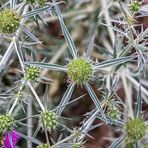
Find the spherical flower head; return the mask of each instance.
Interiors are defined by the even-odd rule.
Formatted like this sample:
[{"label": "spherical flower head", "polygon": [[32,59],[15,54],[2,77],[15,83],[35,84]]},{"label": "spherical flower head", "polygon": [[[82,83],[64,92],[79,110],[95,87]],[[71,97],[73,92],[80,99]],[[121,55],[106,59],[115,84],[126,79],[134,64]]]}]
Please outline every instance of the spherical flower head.
[{"label": "spherical flower head", "polygon": [[130,6],[130,9],[135,12],[139,11],[141,5],[140,2],[136,1],[133,1]]},{"label": "spherical flower head", "polygon": [[30,80],[31,82],[31,80],[35,80],[39,77],[40,71],[38,67],[30,66],[26,68],[26,77],[25,75],[26,80]]},{"label": "spherical flower head", "polygon": [[114,106],[114,107],[111,108],[111,107],[108,109],[107,116],[114,120],[115,120],[119,119],[121,115],[120,112],[119,108]]},{"label": "spherical flower head", "polygon": [[44,111],[46,112],[42,112],[40,119],[42,126],[43,128],[44,126],[47,130],[51,131],[51,130],[56,128],[57,124],[57,116],[55,112],[49,111]]},{"label": "spherical flower head", "polygon": [[145,123],[142,119],[138,118],[134,118],[136,119],[130,119],[125,125],[125,132],[127,136],[126,143],[132,143],[136,142],[145,136],[147,128],[146,124]]},{"label": "spherical flower head", "polygon": [[13,129],[14,123],[14,118],[9,115],[0,115],[0,133],[4,134],[5,133],[8,131],[11,131]]},{"label": "spherical flower head", "polygon": [[73,144],[72,148],[79,148],[81,147],[77,144]]},{"label": "spherical flower head", "polygon": [[7,9],[0,12],[0,32],[6,34],[11,34],[15,32],[16,32],[17,28],[18,29],[20,22],[20,16],[13,10],[9,10]]},{"label": "spherical flower head", "polygon": [[83,58],[75,58],[77,59],[73,59],[67,66],[68,72],[68,76],[72,81],[76,82],[76,83],[81,85],[84,84],[90,80],[93,74],[93,70],[91,62]]},{"label": "spherical flower head", "polygon": [[36,147],[37,148],[49,148],[51,147],[47,144],[42,144]]},{"label": "spherical flower head", "polygon": [[[13,130],[13,131],[10,132],[6,132],[4,139],[4,148],[12,148],[13,145],[13,148],[15,148],[16,145],[20,138],[19,133],[17,133],[17,132]],[[10,140],[10,138],[11,138],[11,139]]]}]

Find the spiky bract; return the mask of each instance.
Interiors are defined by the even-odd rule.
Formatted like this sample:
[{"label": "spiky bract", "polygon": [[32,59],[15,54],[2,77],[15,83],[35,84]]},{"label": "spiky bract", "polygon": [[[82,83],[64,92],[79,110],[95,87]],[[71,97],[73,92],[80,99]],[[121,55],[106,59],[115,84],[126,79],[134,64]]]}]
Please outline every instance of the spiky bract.
[{"label": "spiky bract", "polygon": [[20,22],[20,16],[13,10],[6,9],[6,10],[1,11],[0,14],[0,32],[6,34],[10,34],[15,33],[19,26]]},{"label": "spiky bract", "polygon": [[83,58],[75,58],[77,59],[73,59],[67,66],[68,70],[68,76],[70,79],[78,84],[82,85],[83,84],[90,80],[93,74],[93,70],[91,62]]},{"label": "spiky bract", "polygon": [[131,119],[126,123],[125,128],[126,138],[127,136],[126,141],[127,144],[132,144],[136,142],[145,136],[147,127],[145,123],[142,119],[138,118],[134,118],[136,119]]}]

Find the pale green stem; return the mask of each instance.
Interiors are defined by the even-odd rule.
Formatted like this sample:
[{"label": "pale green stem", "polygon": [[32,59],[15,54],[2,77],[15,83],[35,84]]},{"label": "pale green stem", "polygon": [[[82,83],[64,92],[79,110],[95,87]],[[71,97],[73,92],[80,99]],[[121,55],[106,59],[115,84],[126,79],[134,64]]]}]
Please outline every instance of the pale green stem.
[{"label": "pale green stem", "polygon": [[[14,102],[9,111],[8,114],[11,115],[18,102],[19,98],[19,97],[20,96],[16,97]],[[18,95],[20,94],[23,88],[26,83],[26,80],[23,80],[21,86],[19,90]]]},{"label": "pale green stem", "polygon": [[[106,11],[104,11],[105,20],[107,24],[108,27],[107,27],[109,34],[112,44],[113,46],[115,42],[115,36],[114,32],[111,27],[112,25],[110,20],[111,20],[110,16],[109,15],[108,9],[106,9],[108,6],[109,5],[107,0],[101,0],[102,8],[102,9]],[[112,50],[112,52],[113,52],[113,51]]]},{"label": "pale green stem", "polygon": [[125,70],[122,70],[121,77],[124,89],[126,97],[125,99],[126,103],[127,110],[128,114],[129,117],[133,118],[134,116],[133,110],[132,107],[132,87],[129,82],[128,83],[125,75]]},{"label": "pale green stem", "polygon": [[67,137],[64,139],[58,142],[54,145],[51,147],[56,148],[56,146],[65,142],[73,138],[74,136],[75,138],[75,133],[72,134],[68,137]]},{"label": "pale green stem", "polygon": [[38,103],[44,113],[45,109],[45,108],[42,103],[40,99],[32,85],[31,82],[27,81],[27,83],[31,90]]}]

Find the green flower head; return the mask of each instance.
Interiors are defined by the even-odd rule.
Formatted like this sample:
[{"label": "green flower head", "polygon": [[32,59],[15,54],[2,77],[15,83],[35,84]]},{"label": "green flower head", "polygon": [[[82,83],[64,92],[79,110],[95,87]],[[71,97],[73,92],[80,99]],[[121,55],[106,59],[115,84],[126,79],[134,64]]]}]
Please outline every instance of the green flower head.
[{"label": "green flower head", "polygon": [[76,82],[76,83],[81,85],[90,80],[93,74],[93,70],[92,65],[90,62],[83,58],[75,58],[77,59],[73,59],[67,66],[68,70],[68,76],[72,81]]},{"label": "green flower head", "polygon": [[42,144],[36,147],[37,148],[49,148],[51,147],[47,144]]},{"label": "green flower head", "polygon": [[107,116],[114,120],[115,120],[119,119],[121,115],[120,112],[119,108],[114,106],[114,107],[111,108],[110,106],[107,113]]},{"label": "green flower head", "polygon": [[134,118],[136,119],[131,119],[126,123],[125,128],[125,132],[127,136],[126,143],[128,144],[132,143],[131,144],[136,142],[144,137],[146,133],[147,127],[145,123],[142,119],[138,118]]},{"label": "green flower head", "polygon": [[10,131],[13,129],[14,123],[14,118],[9,115],[0,115],[0,133],[4,134],[5,132]]},{"label": "green flower head", "polygon": [[26,74],[25,78],[26,80],[30,80],[31,81],[32,80],[36,80],[39,76],[40,72],[39,68],[32,66],[30,66],[26,68]]},{"label": "green flower head", "polygon": [[50,131],[53,129],[55,129],[57,125],[57,117],[55,112],[49,111],[45,111],[44,113],[43,111],[40,118],[41,126],[44,127]]},{"label": "green flower head", "polygon": [[73,144],[72,148],[79,148],[81,147],[77,144]]},{"label": "green flower head", "polygon": [[15,11],[6,9],[6,10],[1,11],[0,14],[0,32],[6,34],[8,34],[15,33],[19,26],[20,22],[20,17]]},{"label": "green flower head", "polygon": [[136,1],[133,1],[130,6],[130,9],[135,12],[139,11],[141,5],[140,2]]}]

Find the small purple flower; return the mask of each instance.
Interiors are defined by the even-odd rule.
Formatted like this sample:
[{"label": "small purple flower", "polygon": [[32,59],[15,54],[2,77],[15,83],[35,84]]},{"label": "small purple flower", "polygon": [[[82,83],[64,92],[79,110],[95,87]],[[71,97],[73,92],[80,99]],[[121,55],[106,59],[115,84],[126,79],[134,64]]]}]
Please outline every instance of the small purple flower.
[{"label": "small purple flower", "polygon": [[13,131],[7,132],[6,133],[4,139],[4,148],[15,148],[16,145],[20,138],[19,133],[17,133],[14,129]]}]

